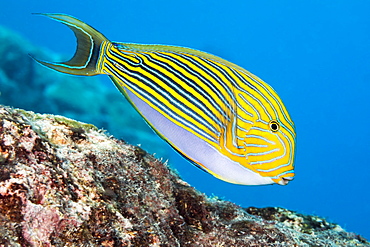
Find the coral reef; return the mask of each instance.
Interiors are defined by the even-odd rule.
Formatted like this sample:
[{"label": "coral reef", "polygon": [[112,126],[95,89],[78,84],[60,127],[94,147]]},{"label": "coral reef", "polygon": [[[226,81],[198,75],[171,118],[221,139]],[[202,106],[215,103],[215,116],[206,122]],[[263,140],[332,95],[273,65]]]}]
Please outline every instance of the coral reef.
[{"label": "coral reef", "polygon": [[[107,86],[97,77],[78,77],[57,73],[41,66],[32,60],[28,53],[38,58],[50,61],[63,61],[68,59],[52,52],[34,46],[22,37],[0,26],[0,104],[11,106],[42,113],[48,113],[66,116],[81,121],[92,123],[100,128],[106,129],[117,138],[122,138],[131,143],[136,144],[141,143],[146,150],[157,153],[160,157],[167,156],[169,148],[150,129],[119,92],[111,85]],[[155,151],[150,149],[156,147]]]},{"label": "coral reef", "polygon": [[303,215],[281,208],[242,208],[230,202],[207,197],[197,191],[182,180],[164,164],[141,149],[108,136],[93,125],[82,123],[59,116],[41,114],[0,106],[0,246],[174,246],[370,246],[368,242],[360,236],[346,232],[339,226],[316,216]]}]

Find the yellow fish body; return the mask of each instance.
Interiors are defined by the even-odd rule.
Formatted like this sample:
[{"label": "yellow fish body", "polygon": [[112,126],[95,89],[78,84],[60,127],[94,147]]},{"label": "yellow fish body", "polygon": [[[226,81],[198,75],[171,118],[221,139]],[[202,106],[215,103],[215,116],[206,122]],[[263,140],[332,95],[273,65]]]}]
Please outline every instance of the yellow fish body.
[{"label": "yellow fish body", "polygon": [[239,66],[213,55],[189,48],[161,45],[147,45],[111,42],[95,29],[83,22],[71,16],[60,14],[42,14],[66,25],[73,30],[77,39],[77,50],[72,59],[61,63],[53,63],[37,60],[40,64],[63,73],[90,76],[100,74],[108,74],[119,90],[141,115],[155,132],[191,163],[220,179],[232,183],[247,185],[259,185],[275,183],[285,185],[294,178],[295,131],[294,124],[280,98],[270,86],[254,75]]}]

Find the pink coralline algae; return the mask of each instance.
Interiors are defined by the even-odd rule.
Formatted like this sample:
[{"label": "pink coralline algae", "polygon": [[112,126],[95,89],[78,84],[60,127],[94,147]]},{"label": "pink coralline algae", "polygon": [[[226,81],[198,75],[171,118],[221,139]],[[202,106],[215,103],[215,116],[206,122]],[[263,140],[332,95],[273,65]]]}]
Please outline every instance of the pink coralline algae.
[{"label": "pink coralline algae", "polygon": [[361,236],[346,232],[339,226],[318,217],[299,214],[282,208],[242,208],[230,202],[208,198],[183,181],[164,164],[139,148],[108,136],[92,125],[82,123],[59,116],[37,114],[16,109],[0,106],[0,246],[172,246],[370,246],[368,242]]}]

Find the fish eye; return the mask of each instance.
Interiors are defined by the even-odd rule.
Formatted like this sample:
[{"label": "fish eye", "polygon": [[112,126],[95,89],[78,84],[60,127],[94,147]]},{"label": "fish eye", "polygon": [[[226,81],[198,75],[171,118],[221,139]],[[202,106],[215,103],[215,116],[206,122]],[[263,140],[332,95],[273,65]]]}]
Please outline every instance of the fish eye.
[{"label": "fish eye", "polygon": [[273,120],[269,122],[269,127],[272,132],[277,132],[279,130],[280,126],[278,122],[274,120]]}]

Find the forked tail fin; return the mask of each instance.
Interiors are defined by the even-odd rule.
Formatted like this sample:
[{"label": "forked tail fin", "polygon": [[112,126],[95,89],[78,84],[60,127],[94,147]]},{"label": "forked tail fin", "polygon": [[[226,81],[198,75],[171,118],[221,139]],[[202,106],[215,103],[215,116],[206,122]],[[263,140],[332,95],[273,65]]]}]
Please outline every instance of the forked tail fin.
[{"label": "forked tail fin", "polygon": [[100,49],[101,45],[104,41],[108,41],[106,37],[92,27],[74,17],[68,15],[60,14],[38,14],[43,15],[62,23],[68,26],[74,33],[77,39],[77,46],[76,51],[73,57],[68,61],[59,63],[49,62],[43,61],[38,59],[34,59],[41,64],[49,68],[65,73],[76,75],[81,75],[90,76],[94,75],[99,74],[96,68],[97,63],[99,58]]}]

